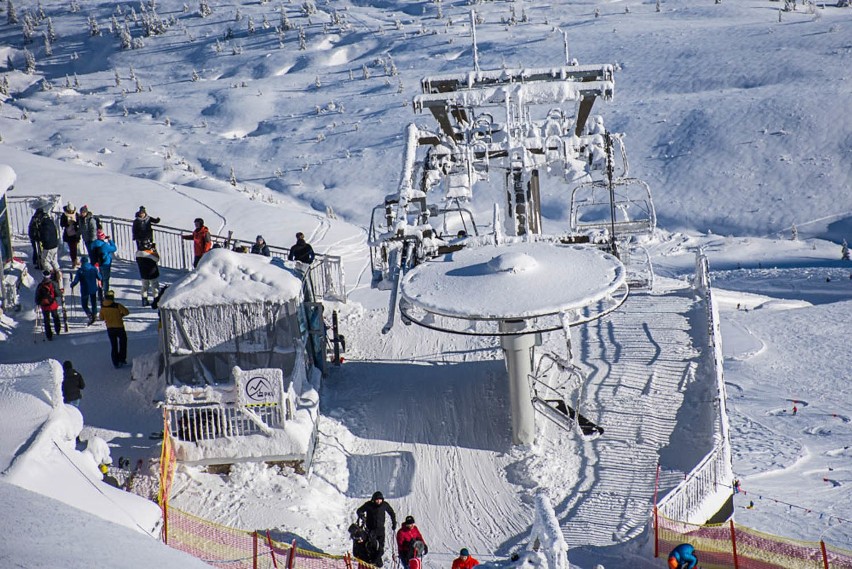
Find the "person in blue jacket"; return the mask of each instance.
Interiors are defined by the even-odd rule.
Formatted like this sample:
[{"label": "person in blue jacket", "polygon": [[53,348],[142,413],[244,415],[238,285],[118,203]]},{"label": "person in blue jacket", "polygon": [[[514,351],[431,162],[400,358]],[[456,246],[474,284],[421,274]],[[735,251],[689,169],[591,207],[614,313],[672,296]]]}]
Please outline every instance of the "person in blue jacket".
[{"label": "person in blue jacket", "polygon": [[[96,296],[99,289],[99,283],[101,280],[101,274],[97,267],[92,265],[88,256],[84,255],[80,258],[81,263],[71,283],[72,290],[78,283],[80,284],[81,302],[83,310],[88,317],[88,325],[93,324],[98,312]],[[88,306],[91,302],[91,308]]]},{"label": "person in blue jacket", "polygon": [[116,245],[111,241],[109,236],[103,235],[103,231],[98,231],[98,238],[92,243],[90,253],[90,259],[98,268],[101,274],[101,280],[102,284],[98,296],[102,303],[103,300],[102,291],[106,290],[110,290],[110,280],[112,256],[117,250]]},{"label": "person in blue jacket", "polygon": [[668,560],[669,569],[694,569],[698,562],[695,552],[695,548],[691,545],[687,543],[682,543],[674,548],[669,555]]}]

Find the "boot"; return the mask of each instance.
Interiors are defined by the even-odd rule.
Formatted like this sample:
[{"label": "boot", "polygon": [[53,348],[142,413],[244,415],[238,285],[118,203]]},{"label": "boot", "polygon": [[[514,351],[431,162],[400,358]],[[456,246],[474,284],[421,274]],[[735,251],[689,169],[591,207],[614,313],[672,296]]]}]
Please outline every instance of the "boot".
[{"label": "boot", "polygon": [[142,300],[142,306],[145,307],[149,306],[150,305],[149,301],[147,297],[143,297]]}]

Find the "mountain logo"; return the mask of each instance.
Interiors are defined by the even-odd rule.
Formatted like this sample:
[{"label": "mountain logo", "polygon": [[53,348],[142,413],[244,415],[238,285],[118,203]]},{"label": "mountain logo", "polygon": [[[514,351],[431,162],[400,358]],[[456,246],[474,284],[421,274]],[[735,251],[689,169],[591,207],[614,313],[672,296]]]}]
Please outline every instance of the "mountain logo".
[{"label": "mountain logo", "polygon": [[274,401],[275,392],[268,378],[261,376],[256,376],[251,378],[245,383],[244,390],[246,397],[253,402],[265,403]]}]

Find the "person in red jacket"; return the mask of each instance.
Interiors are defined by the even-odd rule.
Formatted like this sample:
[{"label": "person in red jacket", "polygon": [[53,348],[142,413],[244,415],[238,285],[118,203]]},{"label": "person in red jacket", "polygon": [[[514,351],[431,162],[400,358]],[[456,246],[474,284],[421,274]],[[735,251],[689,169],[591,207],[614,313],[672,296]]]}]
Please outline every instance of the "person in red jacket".
[{"label": "person in red jacket", "polygon": [[192,234],[182,235],[183,240],[193,240],[194,248],[194,257],[193,266],[196,268],[202,256],[212,248],[212,240],[208,228],[204,225],[204,221],[201,217],[194,220],[195,225],[195,229]]},{"label": "person in red jacket", "polygon": [[471,569],[479,564],[478,560],[470,556],[469,550],[466,548],[461,548],[459,557],[454,560],[452,565],[452,569]]},{"label": "person in red jacket", "polygon": [[409,515],[405,519],[396,535],[399,556],[404,568],[409,568],[409,561],[413,558],[420,558],[428,552],[428,548],[421,533],[415,524],[414,517]]},{"label": "person in red jacket", "polygon": [[59,334],[61,329],[61,325],[58,313],[59,304],[57,301],[58,295],[62,293],[57,284],[53,279],[50,271],[46,270],[43,273],[43,279],[36,289],[35,300],[36,305],[42,312],[45,335],[48,340],[53,340],[54,331],[51,328],[50,319],[52,315],[55,334]]}]

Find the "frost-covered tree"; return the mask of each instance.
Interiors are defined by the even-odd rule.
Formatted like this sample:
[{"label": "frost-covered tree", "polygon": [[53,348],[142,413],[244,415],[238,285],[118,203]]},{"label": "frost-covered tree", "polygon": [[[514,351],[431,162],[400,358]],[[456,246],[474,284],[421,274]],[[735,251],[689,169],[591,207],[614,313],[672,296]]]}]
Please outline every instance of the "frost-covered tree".
[{"label": "frost-covered tree", "polygon": [[794,223],[791,228],[791,240],[796,241],[798,240],[798,230],[796,225]]},{"label": "frost-covered tree", "polygon": [[40,84],[41,90],[44,91],[51,91],[53,87],[49,80],[45,78],[43,78]]},{"label": "frost-covered tree", "polygon": [[7,96],[10,94],[10,87],[8,78],[5,74],[0,81],[0,94]]},{"label": "frost-covered tree", "polygon": [[144,90],[140,80],[137,77],[135,84],[135,91],[138,93],[144,92]]},{"label": "frost-covered tree", "polygon": [[305,31],[303,26],[299,26],[299,50],[306,50],[307,48],[306,37]]},{"label": "frost-covered tree", "polygon": [[656,0],[655,9],[655,10],[657,13],[661,12],[661,0]]},{"label": "frost-covered tree", "polygon": [[114,69],[114,78],[115,86],[118,87],[121,85],[121,78],[119,73],[117,69]]},{"label": "frost-covered tree", "polygon": [[75,13],[79,12],[80,8],[79,4],[77,0],[71,0],[69,8],[70,12]]},{"label": "frost-covered tree", "polygon": [[212,15],[213,11],[209,4],[208,0],[200,0],[199,7],[199,15],[203,18],[205,18]]},{"label": "frost-covered tree", "polygon": [[234,168],[233,165],[230,169],[229,180],[229,182],[231,185],[236,187],[238,182],[237,181]]},{"label": "frost-covered tree", "polygon": [[52,43],[57,41],[57,35],[51,18],[47,18],[47,37]]},{"label": "frost-covered tree", "polygon": [[253,18],[250,16],[248,16],[247,30],[250,35],[255,33],[256,30],[255,25]]},{"label": "frost-covered tree", "polygon": [[35,32],[36,27],[36,23],[32,17],[27,12],[24,16],[22,26],[22,31],[24,43],[27,44],[32,43]]},{"label": "frost-covered tree", "polygon": [[17,13],[16,9],[12,0],[7,0],[6,6],[7,18],[7,24],[17,24],[19,20],[18,19]]},{"label": "frost-covered tree", "polygon": [[285,9],[283,5],[280,8],[280,28],[285,31],[293,29],[292,23],[290,21],[288,17]]},{"label": "frost-covered tree", "polygon": [[242,15],[241,11],[238,6],[238,9],[237,7],[235,15],[234,20],[236,22],[240,22],[242,19]]},{"label": "frost-covered tree", "polygon": [[90,36],[94,37],[102,35],[100,30],[99,25],[95,17],[90,15],[88,18],[88,25]]},{"label": "frost-covered tree", "polygon": [[370,79],[370,72],[366,64],[362,64],[362,75],[364,80]]},{"label": "frost-covered tree", "polygon": [[842,242],[841,256],[841,260],[849,261],[850,259],[850,250],[847,242],[845,238]]},{"label": "frost-covered tree", "polygon": [[51,42],[49,36],[46,31],[43,35],[44,48],[45,56],[49,57],[53,54]]},{"label": "frost-covered tree", "polygon": [[25,63],[25,67],[24,72],[27,74],[34,74],[36,70],[36,60],[34,54],[25,48],[24,51]]},{"label": "frost-covered tree", "polygon": [[317,77],[316,75],[314,83],[315,88],[319,89],[322,85],[321,81],[318,75]]},{"label": "frost-covered tree", "polygon": [[13,71],[15,68],[14,62],[10,53],[7,56],[6,67],[8,71]]},{"label": "frost-covered tree", "polygon": [[309,16],[316,13],[317,9],[315,3],[311,0],[305,0],[300,8],[305,16]]},{"label": "frost-covered tree", "polygon": [[194,68],[191,75],[191,80],[192,82],[196,82],[199,81],[200,77],[198,73]]},{"label": "frost-covered tree", "polygon": [[131,49],[132,45],[132,36],[130,32],[129,28],[126,22],[121,31],[120,38],[120,44],[122,49]]}]

